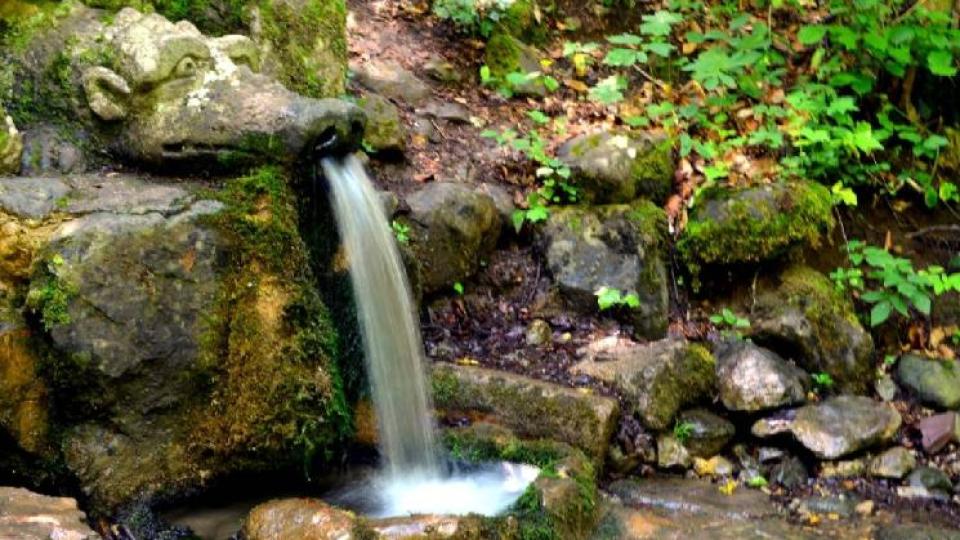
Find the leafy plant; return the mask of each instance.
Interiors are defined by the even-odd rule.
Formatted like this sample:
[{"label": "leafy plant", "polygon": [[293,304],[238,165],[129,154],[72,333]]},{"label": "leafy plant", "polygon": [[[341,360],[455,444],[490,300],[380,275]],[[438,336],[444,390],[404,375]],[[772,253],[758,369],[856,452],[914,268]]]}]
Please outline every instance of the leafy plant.
[{"label": "leafy plant", "polygon": [[[541,180],[541,185],[527,196],[527,209],[517,209],[511,217],[514,227],[518,233],[525,222],[537,223],[546,220],[549,216],[548,205],[559,203],[574,203],[579,199],[579,191],[570,179],[572,173],[569,167],[547,151],[545,139],[535,129],[523,136],[512,128],[500,132],[489,130],[484,131],[481,136],[493,139],[502,146],[506,146],[526,157],[536,165],[535,176]],[[550,122],[549,117],[539,111],[531,111],[530,118],[541,128]]]},{"label": "leafy plant", "polygon": [[820,389],[828,389],[832,388],[835,384],[834,380],[830,374],[825,372],[819,372],[811,374],[811,377],[815,385]]},{"label": "leafy plant", "polygon": [[885,249],[854,240],[847,244],[848,255],[852,268],[835,270],[831,275],[840,287],[863,291],[858,298],[872,305],[870,313],[870,325],[875,326],[885,323],[894,312],[908,317],[912,309],[928,317],[931,311],[933,298],[952,291],[960,291],[960,272],[949,274],[941,266],[933,266],[917,271],[909,259],[895,256]]},{"label": "leafy plant", "polygon": [[725,334],[731,334],[738,338],[743,337],[739,329],[750,328],[750,322],[748,318],[738,316],[737,314],[728,308],[723,308],[721,312],[712,315],[708,318],[713,324],[722,329]]},{"label": "leafy plant", "polygon": [[455,292],[459,295],[463,295],[465,291],[465,287],[460,281],[454,283],[452,287]]},{"label": "leafy plant", "polygon": [[763,488],[768,486],[768,480],[763,476],[759,474],[752,476],[747,480],[746,485],[749,487],[757,489]]},{"label": "leafy plant", "polygon": [[640,308],[640,302],[638,296],[633,293],[629,293],[625,294],[620,290],[603,286],[594,293],[597,298],[598,305],[601,311],[617,307],[626,307],[632,309]]},{"label": "leafy plant", "polygon": [[674,426],[673,431],[674,437],[683,445],[692,435],[695,427],[693,423],[677,421]]},{"label": "leafy plant", "polygon": [[391,222],[391,227],[395,236],[397,241],[401,244],[405,245],[409,243],[410,238],[409,234],[410,230],[409,226],[395,220]]}]

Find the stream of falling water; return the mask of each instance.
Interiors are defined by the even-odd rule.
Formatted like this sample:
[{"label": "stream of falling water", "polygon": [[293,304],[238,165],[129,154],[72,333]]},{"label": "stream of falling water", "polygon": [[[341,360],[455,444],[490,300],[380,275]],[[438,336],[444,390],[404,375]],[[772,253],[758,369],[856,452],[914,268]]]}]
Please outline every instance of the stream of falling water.
[{"label": "stream of falling water", "polygon": [[477,513],[492,515],[502,511],[515,501],[539,472],[536,467],[506,463],[490,463],[452,471],[446,466],[452,465],[439,457],[420,330],[406,275],[381,198],[357,158],[349,155],[343,159],[326,158],[321,161],[324,174],[331,188],[334,212],[346,252],[364,347],[366,364],[378,426],[384,470],[344,489],[334,499],[375,516],[396,516],[410,514],[456,514]]},{"label": "stream of falling water", "polygon": [[420,330],[404,268],[380,197],[357,158],[350,156],[338,161],[328,158],[322,161],[323,171],[331,187],[334,211],[349,263],[352,286],[357,306],[372,397],[378,421],[380,443],[388,477],[394,479],[420,476],[426,479],[439,477],[439,471],[431,402],[429,398]]}]

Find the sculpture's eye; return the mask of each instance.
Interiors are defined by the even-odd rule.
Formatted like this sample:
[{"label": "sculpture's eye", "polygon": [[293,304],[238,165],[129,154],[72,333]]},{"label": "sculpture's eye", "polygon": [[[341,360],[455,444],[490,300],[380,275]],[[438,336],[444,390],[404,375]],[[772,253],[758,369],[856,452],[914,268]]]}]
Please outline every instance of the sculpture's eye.
[{"label": "sculpture's eye", "polygon": [[198,70],[197,61],[193,58],[188,56],[181,59],[174,70],[173,75],[178,78],[186,78],[191,77],[197,74]]},{"label": "sculpture's eye", "polygon": [[258,72],[258,59],[255,53],[248,51],[233,51],[230,55],[232,61],[238,65],[244,65],[249,67],[251,71]]}]

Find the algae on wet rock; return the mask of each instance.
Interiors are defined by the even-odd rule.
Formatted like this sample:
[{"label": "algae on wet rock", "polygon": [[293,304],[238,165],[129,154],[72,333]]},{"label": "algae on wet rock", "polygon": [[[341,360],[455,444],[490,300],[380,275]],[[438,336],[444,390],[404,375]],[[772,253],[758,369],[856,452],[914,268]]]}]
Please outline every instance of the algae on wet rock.
[{"label": "algae on wet rock", "polygon": [[554,209],[539,234],[546,256],[546,265],[563,294],[574,307],[585,312],[596,312],[597,306],[596,291],[603,287],[620,290],[624,294],[637,294],[639,306],[621,313],[625,319],[633,324],[635,334],[650,339],[664,338],[667,326],[668,294],[667,272],[665,259],[666,217],[661,209],[648,201],[637,201],[631,204],[610,205],[594,207],[562,207]]},{"label": "algae on wet rock", "polygon": [[863,327],[857,317],[851,299],[836,288],[827,276],[809,267],[799,265],[788,268],[780,275],[778,284],[759,294],[751,318],[750,337],[759,344],[777,352],[782,356],[793,361],[811,373],[823,372],[829,374],[839,389],[853,393],[863,393],[874,379],[872,361],[874,346],[872,337]]},{"label": "algae on wet rock", "polygon": [[678,243],[678,250],[692,267],[764,262],[782,255],[791,247],[800,246],[817,247],[834,224],[832,196],[826,187],[811,181],[787,181],[779,183],[742,189],[712,188],[701,194],[691,212],[688,223]]}]

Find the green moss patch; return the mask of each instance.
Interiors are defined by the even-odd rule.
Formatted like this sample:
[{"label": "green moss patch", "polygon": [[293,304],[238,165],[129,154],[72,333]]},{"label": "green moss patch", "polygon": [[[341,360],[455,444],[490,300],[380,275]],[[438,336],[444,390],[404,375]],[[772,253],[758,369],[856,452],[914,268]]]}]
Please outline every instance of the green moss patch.
[{"label": "green moss patch", "polygon": [[798,245],[818,246],[824,234],[835,224],[832,215],[832,199],[827,187],[812,182],[796,181],[781,184],[731,191],[720,188],[715,188],[703,194],[693,212],[677,247],[691,266],[719,264],[755,263],[769,260],[783,254],[788,248]]}]

